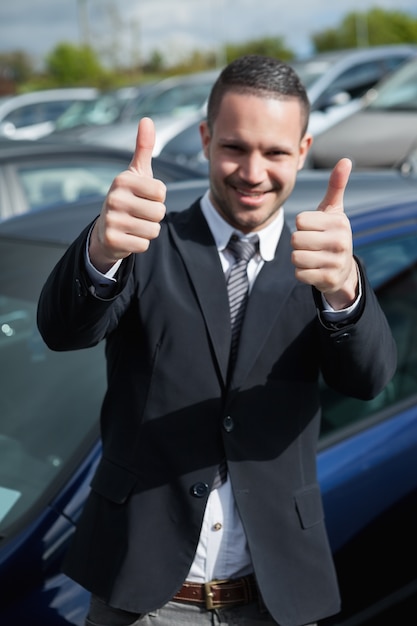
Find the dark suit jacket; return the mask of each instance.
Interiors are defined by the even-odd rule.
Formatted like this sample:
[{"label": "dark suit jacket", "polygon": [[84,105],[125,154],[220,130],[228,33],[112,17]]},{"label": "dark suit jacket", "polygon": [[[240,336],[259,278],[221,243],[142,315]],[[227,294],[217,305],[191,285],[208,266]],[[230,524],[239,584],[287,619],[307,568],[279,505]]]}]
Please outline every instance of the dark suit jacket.
[{"label": "dark suit jacket", "polygon": [[66,562],[66,573],[115,607],[142,614],[165,604],[181,587],[193,560],[207,499],[217,465],[225,453],[235,498],[246,532],[258,584],[268,610],[281,626],[299,626],[339,611],[339,594],[324,522],[321,498],[316,473],[316,451],[320,417],[318,378],[320,369],[329,384],[341,392],[365,399],[375,396],[391,378],[395,367],[395,348],[387,322],[364,276],[363,306],[356,320],[340,328],[326,328],[319,320],[311,288],[296,281],[290,259],[290,232],[285,226],[274,260],[264,265],[250,295],[234,372],[229,384],[227,376],[231,332],[225,278],[211,234],[197,202],[190,210],[166,216],[159,238],[153,241],[147,253],[132,256],[121,265],[117,295],[106,301],[92,294],[84,270],[84,249],[88,228],[79,237],[49,277],[40,299],[38,318],[41,332],[51,349],[66,350],[87,347],[107,339],[108,387],[102,410],[103,457],[91,485],[92,489]]}]

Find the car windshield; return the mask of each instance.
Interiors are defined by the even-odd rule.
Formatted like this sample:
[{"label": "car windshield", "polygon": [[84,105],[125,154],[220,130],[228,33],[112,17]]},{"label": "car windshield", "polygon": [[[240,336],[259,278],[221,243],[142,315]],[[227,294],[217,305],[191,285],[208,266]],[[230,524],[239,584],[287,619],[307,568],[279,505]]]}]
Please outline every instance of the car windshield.
[{"label": "car windshield", "polygon": [[91,441],[92,433],[96,439],[99,413],[105,380],[103,345],[91,350],[66,353],[55,353],[46,348],[38,332],[36,322],[36,307],[41,287],[51,269],[63,252],[62,247],[33,245],[29,243],[1,240],[0,245],[2,268],[0,283],[0,351],[1,371],[0,416],[0,536],[6,536],[11,526],[17,522],[35,505],[40,505],[50,494],[50,487],[80,460],[79,455]]},{"label": "car windshield", "polygon": [[118,97],[117,93],[108,93],[102,95],[96,99],[89,101],[83,101],[75,102],[55,121],[55,130],[63,130],[72,128],[83,125],[100,125],[109,124],[117,120],[125,103],[122,98]]},{"label": "car windshield", "polygon": [[382,83],[379,88],[371,90],[368,95],[370,102],[367,107],[368,110],[382,110],[417,111],[417,62],[413,61],[408,63]]},{"label": "car windshield", "polygon": [[331,62],[323,60],[309,60],[307,61],[295,61],[290,63],[298,75],[301,81],[307,89],[323,76],[327,73],[332,64]]},{"label": "car windshield", "polygon": [[141,99],[134,108],[134,115],[138,118],[146,116],[179,116],[200,111],[206,102],[214,80],[207,79],[207,81],[186,82],[168,87],[161,86],[157,86]]},{"label": "car windshield", "polygon": [[49,163],[45,165],[38,163],[27,165],[25,164],[16,168],[16,174],[20,180],[25,197],[26,210],[37,210],[55,204],[63,204],[97,196],[104,197],[117,174],[122,170],[122,162],[109,160],[102,162],[84,159],[80,156],[80,160],[71,162],[65,160],[53,164]]}]

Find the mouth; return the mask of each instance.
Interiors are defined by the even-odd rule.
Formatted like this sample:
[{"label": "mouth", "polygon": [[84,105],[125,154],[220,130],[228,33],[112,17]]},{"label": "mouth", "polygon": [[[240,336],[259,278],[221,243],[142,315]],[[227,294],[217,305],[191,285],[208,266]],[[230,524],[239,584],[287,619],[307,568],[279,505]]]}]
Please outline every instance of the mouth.
[{"label": "mouth", "polygon": [[248,197],[253,197],[258,198],[256,197],[261,197],[266,193],[263,191],[252,191],[235,187],[235,189],[240,195]]},{"label": "mouth", "polygon": [[264,190],[243,188],[238,186],[233,185],[232,188],[239,199],[243,203],[248,206],[255,206],[260,204],[265,198],[268,192]]}]

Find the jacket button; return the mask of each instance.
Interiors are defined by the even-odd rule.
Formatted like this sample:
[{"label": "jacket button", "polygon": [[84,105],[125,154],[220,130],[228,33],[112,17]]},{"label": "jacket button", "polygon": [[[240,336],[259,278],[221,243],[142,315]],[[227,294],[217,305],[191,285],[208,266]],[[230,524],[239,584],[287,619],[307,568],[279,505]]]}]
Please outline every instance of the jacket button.
[{"label": "jacket button", "polygon": [[226,416],[223,421],[223,426],[227,433],[232,431],[234,427],[234,423],[232,417],[230,416]]},{"label": "jacket button", "polygon": [[349,340],[351,337],[350,333],[346,332],[343,333],[337,337],[336,342],[338,344],[343,343]]},{"label": "jacket button", "polygon": [[208,492],[209,491],[209,487],[206,483],[200,482],[198,482],[191,486],[191,494],[195,497],[201,498],[205,496]]}]

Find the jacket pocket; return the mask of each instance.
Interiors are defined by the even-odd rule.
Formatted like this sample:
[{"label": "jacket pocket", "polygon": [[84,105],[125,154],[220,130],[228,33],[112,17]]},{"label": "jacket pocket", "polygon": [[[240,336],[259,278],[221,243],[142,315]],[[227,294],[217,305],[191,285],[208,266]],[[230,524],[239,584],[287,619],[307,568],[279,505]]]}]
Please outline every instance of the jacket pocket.
[{"label": "jacket pocket", "polygon": [[298,490],[295,494],[295,504],[302,528],[307,529],[324,521],[324,513],[320,489],[319,485],[315,484]]},{"label": "jacket pocket", "polygon": [[135,486],[137,481],[136,475],[124,468],[115,464],[104,457],[99,464],[90,485],[93,491],[113,502],[119,504],[123,504],[128,498]]}]

